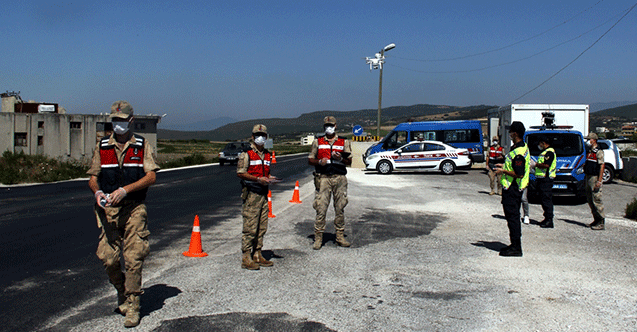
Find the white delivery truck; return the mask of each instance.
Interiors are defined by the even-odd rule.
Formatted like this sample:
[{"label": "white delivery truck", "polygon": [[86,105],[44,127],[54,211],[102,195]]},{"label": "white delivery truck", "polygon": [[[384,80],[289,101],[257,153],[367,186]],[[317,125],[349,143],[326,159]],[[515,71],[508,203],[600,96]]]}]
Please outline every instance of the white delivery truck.
[{"label": "white delivery truck", "polygon": [[544,126],[542,113],[549,112],[553,113],[554,117],[554,125],[559,126],[572,126],[572,130],[580,131],[585,137],[589,132],[589,105],[583,104],[511,104],[511,105],[495,108],[488,111],[488,142],[491,143],[492,137],[497,136],[501,138],[501,144],[506,150],[512,145],[508,133],[508,127],[514,121],[521,121],[525,126],[526,130],[529,130],[531,126]]},{"label": "white delivery truck", "polygon": [[[541,136],[545,136],[556,153],[557,176],[554,180],[553,189],[553,194],[573,194],[580,197],[584,197],[585,191],[585,176],[583,172],[583,167],[586,157],[583,137],[589,132],[589,105],[555,104],[515,104],[488,111],[489,120],[488,124],[489,140],[494,136],[500,136],[504,148],[507,154],[512,143],[508,134],[508,128],[513,121],[521,121],[527,129],[523,140],[527,143],[532,160],[536,161],[541,152],[538,144]],[[537,192],[535,176],[531,173],[529,185],[529,197],[533,197]]]}]

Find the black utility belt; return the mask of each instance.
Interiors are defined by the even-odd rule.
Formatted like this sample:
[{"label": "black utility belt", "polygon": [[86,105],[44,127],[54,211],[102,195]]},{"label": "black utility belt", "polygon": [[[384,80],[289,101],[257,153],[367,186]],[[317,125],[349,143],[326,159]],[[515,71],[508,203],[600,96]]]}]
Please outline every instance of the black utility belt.
[{"label": "black utility belt", "polygon": [[259,182],[251,181],[241,180],[241,184],[243,188],[247,188],[248,191],[251,192],[261,195],[267,195],[269,190],[269,186],[264,186],[258,183]]}]

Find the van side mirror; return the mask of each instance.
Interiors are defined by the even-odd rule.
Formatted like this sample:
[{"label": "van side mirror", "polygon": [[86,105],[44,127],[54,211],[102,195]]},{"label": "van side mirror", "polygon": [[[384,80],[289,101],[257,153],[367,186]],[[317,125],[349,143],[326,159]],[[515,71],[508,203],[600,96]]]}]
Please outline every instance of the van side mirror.
[{"label": "van side mirror", "polygon": [[402,149],[398,149],[397,151],[396,149],[396,153],[399,155],[403,152]]}]

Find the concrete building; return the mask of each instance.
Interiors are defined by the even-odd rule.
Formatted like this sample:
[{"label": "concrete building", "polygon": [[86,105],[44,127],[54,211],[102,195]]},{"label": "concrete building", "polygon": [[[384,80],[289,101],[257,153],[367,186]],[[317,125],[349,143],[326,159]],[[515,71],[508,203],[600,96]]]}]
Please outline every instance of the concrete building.
[{"label": "concrete building", "polygon": [[[61,109],[57,104],[47,103],[22,102],[19,96],[12,93],[2,93],[2,110],[0,114],[0,151],[22,152],[31,155],[39,154],[54,158],[58,158],[63,161],[72,160],[88,163],[92,157],[93,151],[99,139],[112,132],[112,125],[107,115],[87,114],[61,114],[57,112]],[[157,124],[161,121],[161,116],[151,115],[135,115],[133,132],[144,136],[155,150],[157,145]]]},{"label": "concrete building", "polygon": [[637,126],[636,126],[632,124],[625,124],[627,125],[623,125],[621,129],[621,134],[626,137],[630,138],[636,131],[637,133]]}]

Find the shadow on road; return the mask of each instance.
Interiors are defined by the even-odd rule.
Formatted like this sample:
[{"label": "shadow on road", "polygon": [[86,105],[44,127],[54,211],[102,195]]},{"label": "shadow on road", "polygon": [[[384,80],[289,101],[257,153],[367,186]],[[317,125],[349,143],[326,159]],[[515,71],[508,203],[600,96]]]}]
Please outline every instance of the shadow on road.
[{"label": "shadow on road", "polygon": [[588,224],[573,220],[567,219],[561,218],[563,219],[558,219],[567,223],[583,227],[588,228],[589,226]]},{"label": "shadow on road", "polygon": [[144,290],[144,294],[141,298],[143,303],[142,304],[140,312],[141,316],[142,317],[146,316],[155,311],[160,309],[164,306],[165,302],[168,298],[174,297],[181,293],[182,291],[175,287],[169,286],[165,284],[157,284],[145,289]]},{"label": "shadow on road", "polygon": [[471,243],[471,244],[478,247],[482,247],[486,248],[490,250],[499,252],[502,248],[506,247],[506,245],[498,241],[494,242],[488,241],[477,241],[479,242]]}]

